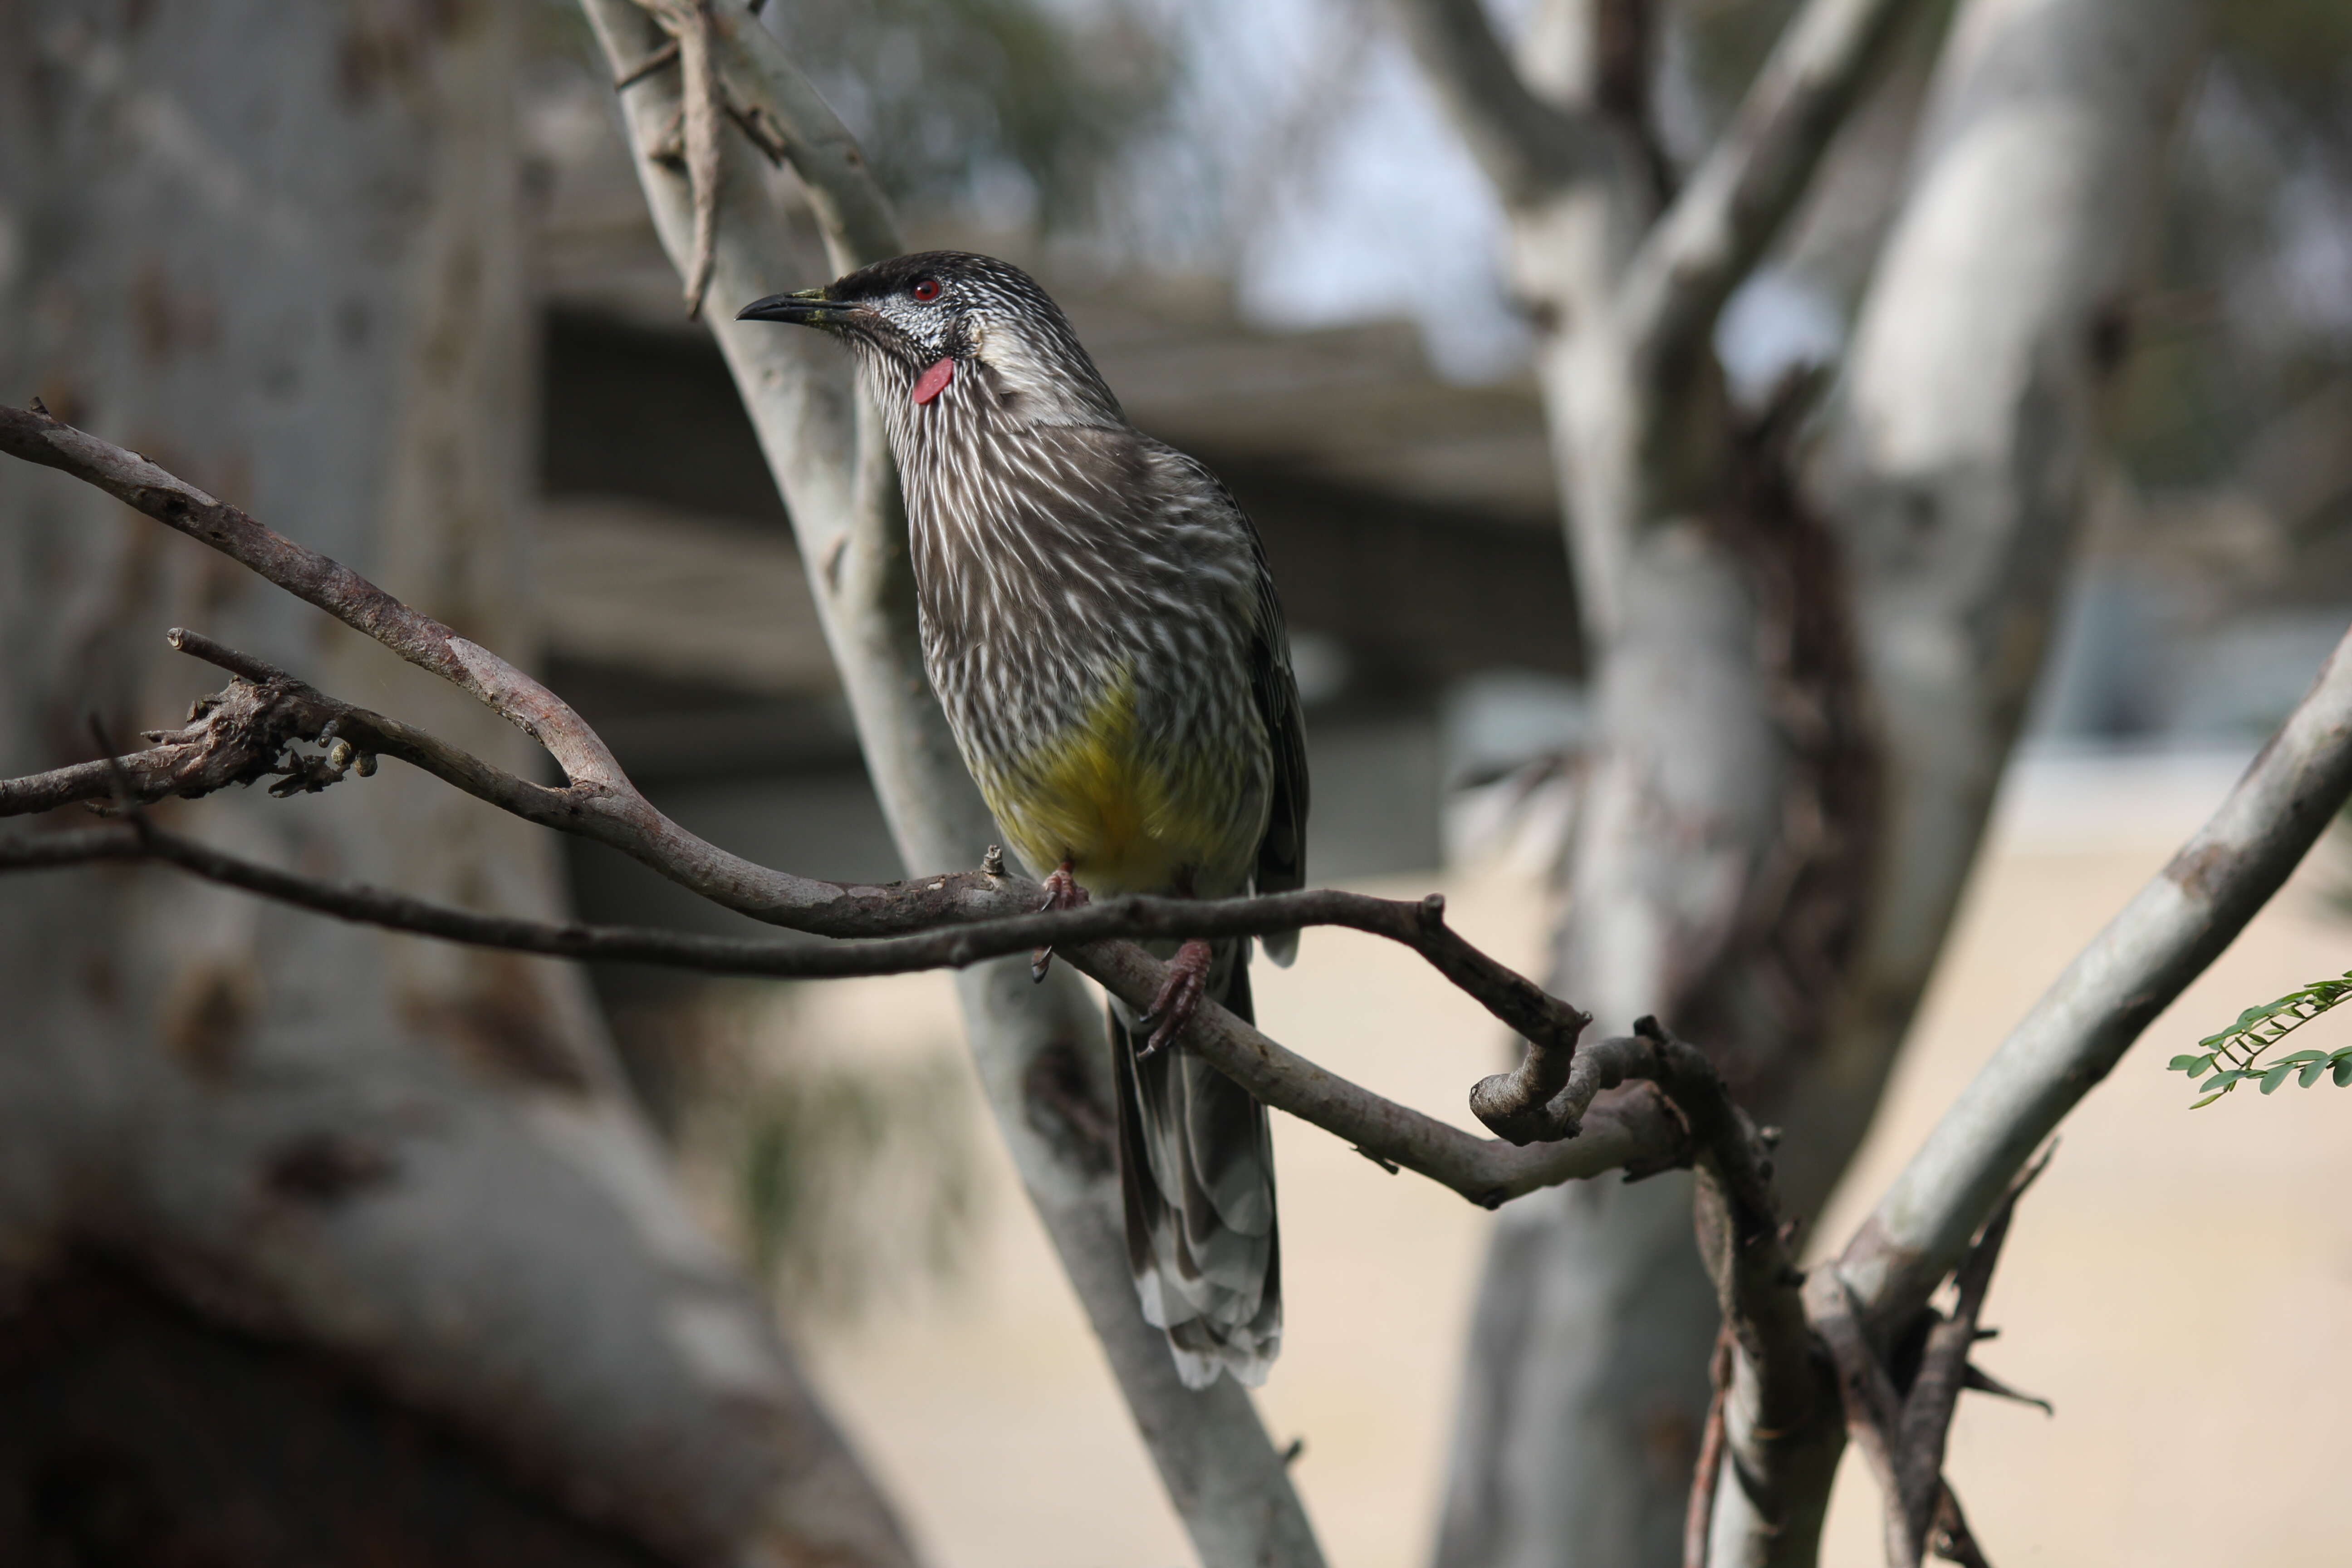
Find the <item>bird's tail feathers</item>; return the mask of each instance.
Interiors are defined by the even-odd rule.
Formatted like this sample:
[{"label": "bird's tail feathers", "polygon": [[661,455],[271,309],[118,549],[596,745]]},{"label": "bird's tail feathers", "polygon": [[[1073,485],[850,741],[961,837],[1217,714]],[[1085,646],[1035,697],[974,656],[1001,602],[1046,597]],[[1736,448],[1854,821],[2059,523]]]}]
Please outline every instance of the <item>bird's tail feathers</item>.
[{"label": "bird's tail feathers", "polygon": [[[1130,1262],[1145,1319],[1165,1331],[1181,1378],[1190,1387],[1206,1387],[1225,1372],[1248,1387],[1262,1384],[1279,1348],[1282,1316],[1270,1131],[1264,1106],[1196,1053],[1179,1046],[1139,1060],[1135,1054],[1132,1017],[1114,1001],[1110,1026],[1118,1081],[1122,1184]],[[1243,1018],[1252,1017],[1245,942],[1219,943],[1209,994]]]}]

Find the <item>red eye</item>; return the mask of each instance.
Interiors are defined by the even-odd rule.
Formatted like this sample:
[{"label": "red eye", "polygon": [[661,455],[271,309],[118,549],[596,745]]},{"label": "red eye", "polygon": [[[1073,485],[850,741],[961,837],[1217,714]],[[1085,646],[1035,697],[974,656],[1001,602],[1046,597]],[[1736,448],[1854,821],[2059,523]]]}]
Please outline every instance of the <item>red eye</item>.
[{"label": "red eye", "polygon": [[934,301],[940,296],[941,286],[935,279],[926,278],[918,280],[912,285],[909,291],[911,296],[916,301],[928,304]]}]

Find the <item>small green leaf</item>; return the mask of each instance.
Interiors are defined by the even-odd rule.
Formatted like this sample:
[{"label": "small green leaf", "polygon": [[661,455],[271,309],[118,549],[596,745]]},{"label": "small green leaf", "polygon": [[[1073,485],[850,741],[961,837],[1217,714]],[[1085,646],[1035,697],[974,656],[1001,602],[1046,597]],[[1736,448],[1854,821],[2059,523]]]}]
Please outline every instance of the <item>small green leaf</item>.
[{"label": "small green leaf", "polygon": [[2281,1058],[2275,1065],[2282,1066],[2300,1066],[2309,1063],[2326,1060],[2326,1053],[2314,1050],[2301,1050]]},{"label": "small green leaf", "polygon": [[2240,1015],[2232,1027],[2232,1032],[2242,1032],[2251,1027],[2253,1024],[2268,1016],[2276,1007],[2274,1004],[2270,1005],[2257,1005],[2247,1008]]},{"label": "small green leaf", "polygon": [[2206,1107],[2221,1097],[2219,1093],[2208,1095],[2193,1103],[2189,1109],[2193,1110]]},{"label": "small green leaf", "polygon": [[2218,1093],[2227,1089],[2238,1081],[2253,1075],[2244,1069],[2232,1069],[2217,1075],[2200,1086],[2205,1092]]},{"label": "small green leaf", "polygon": [[2352,1087],[2352,1056],[2336,1062],[2333,1072],[2334,1082],[2338,1087]]},{"label": "small green leaf", "polygon": [[2328,1064],[2324,1058],[2311,1062],[2305,1066],[2298,1076],[2299,1087],[2305,1089],[2314,1087],[2323,1074],[2327,1070]]},{"label": "small green leaf", "polygon": [[2170,1059],[2167,1070],[2179,1071],[2193,1075],[2200,1075],[2211,1065],[2212,1053],[2177,1055]]},{"label": "small green leaf", "polygon": [[2280,1086],[2294,1069],[2291,1065],[2281,1065],[2271,1068],[2263,1075],[2260,1088],[2263,1094],[2269,1095]]}]

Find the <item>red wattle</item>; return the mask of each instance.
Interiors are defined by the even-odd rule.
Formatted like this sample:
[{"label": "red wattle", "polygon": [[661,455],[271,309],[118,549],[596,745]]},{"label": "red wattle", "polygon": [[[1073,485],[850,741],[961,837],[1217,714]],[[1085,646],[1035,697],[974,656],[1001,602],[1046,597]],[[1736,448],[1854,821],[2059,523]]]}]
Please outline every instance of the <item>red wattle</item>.
[{"label": "red wattle", "polygon": [[955,365],[953,358],[943,357],[925,370],[915,383],[912,391],[912,400],[917,405],[926,405],[934,399],[947,387],[953,376]]}]

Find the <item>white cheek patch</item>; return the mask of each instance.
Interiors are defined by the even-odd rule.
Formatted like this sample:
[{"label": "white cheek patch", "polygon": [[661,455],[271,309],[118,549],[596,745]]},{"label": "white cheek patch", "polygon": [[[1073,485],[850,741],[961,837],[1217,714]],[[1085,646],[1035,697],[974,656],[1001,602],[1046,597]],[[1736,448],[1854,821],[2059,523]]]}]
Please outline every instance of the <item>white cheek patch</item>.
[{"label": "white cheek patch", "polygon": [[918,405],[927,405],[945,390],[954,375],[955,363],[951,357],[942,357],[923,372],[914,384],[912,390],[912,402]]}]

